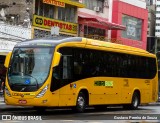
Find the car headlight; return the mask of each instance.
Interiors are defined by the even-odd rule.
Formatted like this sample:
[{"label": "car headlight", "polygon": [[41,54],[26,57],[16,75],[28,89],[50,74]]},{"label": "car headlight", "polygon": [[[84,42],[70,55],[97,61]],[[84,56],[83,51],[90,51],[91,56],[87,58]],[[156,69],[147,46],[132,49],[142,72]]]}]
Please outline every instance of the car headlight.
[{"label": "car headlight", "polygon": [[44,96],[44,95],[46,92],[48,88],[48,85],[46,85],[42,90],[36,97],[36,98],[40,98],[40,97]]},{"label": "car headlight", "polygon": [[5,91],[6,95],[11,96],[11,95],[7,87],[5,85]]}]

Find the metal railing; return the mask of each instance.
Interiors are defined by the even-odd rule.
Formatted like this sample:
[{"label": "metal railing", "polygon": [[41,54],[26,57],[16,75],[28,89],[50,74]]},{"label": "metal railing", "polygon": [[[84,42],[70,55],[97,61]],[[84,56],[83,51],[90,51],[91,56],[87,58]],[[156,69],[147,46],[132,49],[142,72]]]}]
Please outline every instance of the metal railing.
[{"label": "metal railing", "polygon": [[25,28],[21,26],[12,25],[6,24],[2,22],[0,24],[0,38],[3,38],[11,40],[22,40],[22,41],[27,39],[31,39],[31,28]]}]

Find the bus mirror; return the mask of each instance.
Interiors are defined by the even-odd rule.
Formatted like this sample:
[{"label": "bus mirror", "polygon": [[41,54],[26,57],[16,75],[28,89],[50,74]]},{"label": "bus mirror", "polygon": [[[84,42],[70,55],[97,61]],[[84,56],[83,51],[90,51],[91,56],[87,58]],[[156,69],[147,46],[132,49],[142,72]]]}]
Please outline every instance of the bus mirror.
[{"label": "bus mirror", "polygon": [[6,56],[4,65],[7,69],[8,68],[10,59],[12,53],[10,51]]},{"label": "bus mirror", "polygon": [[54,57],[53,67],[57,66],[57,64],[58,66],[60,61],[61,55],[59,52],[55,52]]}]

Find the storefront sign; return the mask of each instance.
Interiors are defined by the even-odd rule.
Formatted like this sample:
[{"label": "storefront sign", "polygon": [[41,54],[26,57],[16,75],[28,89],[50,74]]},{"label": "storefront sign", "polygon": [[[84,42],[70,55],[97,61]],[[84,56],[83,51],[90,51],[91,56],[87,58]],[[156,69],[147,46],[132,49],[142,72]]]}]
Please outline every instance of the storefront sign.
[{"label": "storefront sign", "polygon": [[75,34],[77,34],[77,30],[78,24],[67,22],[62,21],[48,18],[40,16],[34,15],[33,20],[33,26],[34,26],[47,29],[51,29],[51,27],[56,26],[58,26],[60,28],[60,32],[65,32]]},{"label": "storefront sign", "polygon": [[[105,40],[105,36],[106,30],[105,29],[101,29],[101,27],[97,28],[99,27],[95,28],[97,27],[86,26],[85,24],[84,29],[84,37],[85,37],[98,40],[103,40],[104,41]],[[80,28],[82,28],[81,25]]]},{"label": "storefront sign", "polygon": [[84,37],[97,40],[105,41],[105,36],[93,35],[95,34],[89,35],[85,34]]},{"label": "storefront sign", "polygon": [[121,40],[114,38],[110,39],[109,39],[106,41],[119,44],[123,44],[123,42]]},{"label": "storefront sign", "polygon": [[44,3],[57,6],[64,7],[65,7],[65,3],[58,0],[43,0],[43,4]]}]

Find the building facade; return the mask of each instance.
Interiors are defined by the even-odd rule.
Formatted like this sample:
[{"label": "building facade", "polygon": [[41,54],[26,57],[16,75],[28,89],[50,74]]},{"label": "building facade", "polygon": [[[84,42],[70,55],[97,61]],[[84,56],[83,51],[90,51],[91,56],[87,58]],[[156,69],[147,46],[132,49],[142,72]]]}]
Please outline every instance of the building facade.
[{"label": "building facade", "polygon": [[[157,54],[157,57],[160,65],[160,0],[156,0],[156,6],[155,4],[156,8],[156,13],[155,11],[156,15],[156,17],[155,24],[156,22],[155,26],[156,24],[155,29],[155,46],[154,44],[155,50],[155,54]],[[159,65],[159,69],[160,71],[160,67]]]},{"label": "building facade", "polygon": [[148,14],[148,12],[146,8],[146,4],[145,0],[136,0],[136,3],[135,0],[113,0],[112,15],[112,22],[124,25],[125,27],[126,25],[126,30],[124,31],[118,31],[114,30],[112,31],[112,35],[111,37],[121,41],[122,44],[137,47],[146,50],[147,36]]},{"label": "building facade", "polygon": [[160,0],[157,0],[156,3],[156,21],[155,34],[156,37],[160,37]]},{"label": "building facade", "polygon": [[33,17],[32,22],[33,38],[35,38],[44,37],[52,34],[50,33],[51,27],[58,26],[60,29],[60,35],[65,36],[78,36],[78,22],[77,9],[85,6],[81,2],[80,4],[78,0],[73,1],[69,0],[55,0],[51,1],[47,0],[34,0],[33,6],[34,4]]},{"label": "building facade", "polygon": [[149,5],[147,6],[148,12],[148,26],[147,33],[147,37],[154,37],[155,35],[155,22],[156,18],[155,11],[155,4],[153,5]]},{"label": "building facade", "polygon": [[[1,19],[6,21],[7,23],[16,24],[26,25],[26,27],[32,27],[32,38],[37,38],[44,37],[50,35],[50,31],[52,26],[58,26],[60,29],[60,35],[67,36],[80,36],[85,37],[117,43],[138,47],[146,50],[147,27],[148,13],[147,14],[146,4],[145,0],[129,0],[50,0],[52,1],[46,0],[18,0],[20,1],[12,0],[5,0],[7,1],[0,0],[1,7]],[[3,15],[7,13],[5,17]],[[150,3],[153,1],[149,1]]]},{"label": "building facade", "polygon": [[31,5],[33,5],[33,1],[31,0],[0,0],[0,20],[3,20],[5,23],[15,25],[23,25],[28,26],[26,25],[30,24],[30,20],[27,20],[31,18],[33,6]]},{"label": "building facade", "polygon": [[84,5],[77,0],[72,1],[70,0],[21,0],[0,0],[0,19],[11,25],[20,25],[24,27],[28,27],[32,29],[32,38],[38,38],[47,36],[51,34],[50,31],[52,26],[58,26],[60,29],[60,35],[67,36],[78,36],[78,25],[77,8],[80,7],[84,7]]},{"label": "building facade", "polygon": [[1,41],[0,50],[0,55],[5,55],[9,52],[12,51],[13,48],[16,43],[27,39],[31,39],[31,25],[30,20],[31,22],[30,15],[31,15],[30,12],[32,12],[32,2],[29,0],[23,1],[25,0],[18,0],[20,1],[14,0],[0,0],[0,43]]},{"label": "building facade", "polygon": [[95,39],[106,41],[114,42],[111,39],[111,30],[115,29],[118,30],[124,30],[125,28],[125,26],[118,24],[114,23],[113,24],[111,19],[112,17],[112,0],[79,0],[81,3],[85,4],[85,8],[79,8],[78,11],[78,16],[79,32],[79,36]]},{"label": "building facade", "polygon": [[5,0],[0,0],[0,79],[2,79],[4,81],[6,70],[5,66],[4,68],[4,63],[6,55],[13,50],[13,47],[19,42],[23,41],[27,39],[31,39],[31,29],[30,19],[29,13],[32,8],[31,2],[22,0]]},{"label": "building facade", "polygon": [[150,53],[155,53],[156,49],[155,48],[155,43],[156,39],[155,34],[155,26],[156,16],[155,11],[156,7],[155,4],[150,5],[150,4],[147,5],[148,13],[148,22],[147,37],[147,51],[152,52]]},{"label": "building facade", "polygon": [[146,0],[146,2],[147,6],[154,5],[155,5],[155,0]]}]

